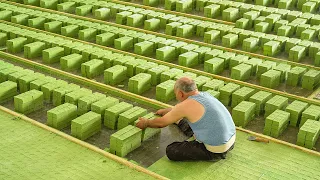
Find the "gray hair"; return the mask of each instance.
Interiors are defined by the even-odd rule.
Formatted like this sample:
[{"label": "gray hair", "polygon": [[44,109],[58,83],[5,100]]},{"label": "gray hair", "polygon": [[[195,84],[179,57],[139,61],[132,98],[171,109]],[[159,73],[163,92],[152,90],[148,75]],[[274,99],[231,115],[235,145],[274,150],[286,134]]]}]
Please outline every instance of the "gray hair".
[{"label": "gray hair", "polygon": [[178,79],[175,84],[175,89],[178,89],[186,93],[187,93],[197,90],[197,87],[195,83],[191,78],[187,77],[183,77],[179,79]]}]

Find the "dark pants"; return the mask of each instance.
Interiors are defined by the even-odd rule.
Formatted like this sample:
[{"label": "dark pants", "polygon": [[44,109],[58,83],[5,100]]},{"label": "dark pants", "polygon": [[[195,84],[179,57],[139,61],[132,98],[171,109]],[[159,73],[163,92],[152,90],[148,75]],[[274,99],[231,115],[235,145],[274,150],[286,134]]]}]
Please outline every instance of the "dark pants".
[{"label": "dark pants", "polygon": [[[171,160],[176,161],[197,160],[213,161],[217,161],[221,159],[225,159],[226,157],[227,152],[233,149],[234,145],[232,145],[228,151],[223,153],[214,153],[207,150],[204,144],[195,140],[193,141],[173,142],[173,143],[167,146],[166,151],[167,157]],[[189,137],[191,137],[193,134],[192,130],[189,125],[185,119],[184,119],[179,122],[178,126],[182,131],[183,133]]]}]

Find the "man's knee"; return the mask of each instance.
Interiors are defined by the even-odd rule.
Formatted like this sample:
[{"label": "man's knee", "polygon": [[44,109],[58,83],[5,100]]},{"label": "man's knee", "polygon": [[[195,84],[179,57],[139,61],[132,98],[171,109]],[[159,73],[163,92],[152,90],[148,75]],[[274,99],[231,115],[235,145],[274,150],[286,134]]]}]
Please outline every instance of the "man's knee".
[{"label": "man's knee", "polygon": [[170,144],[169,144],[166,149],[166,154],[169,159],[173,161],[178,161],[177,156],[178,158],[179,152],[179,148],[178,150],[177,145],[179,145],[179,142],[174,142]]}]

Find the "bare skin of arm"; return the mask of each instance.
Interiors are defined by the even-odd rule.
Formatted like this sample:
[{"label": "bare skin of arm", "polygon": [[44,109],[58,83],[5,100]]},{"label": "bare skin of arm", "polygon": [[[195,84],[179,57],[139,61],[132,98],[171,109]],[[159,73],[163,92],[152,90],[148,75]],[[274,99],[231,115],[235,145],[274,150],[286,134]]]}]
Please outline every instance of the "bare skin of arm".
[{"label": "bare skin of arm", "polygon": [[161,109],[156,112],[157,115],[163,116],[172,110],[172,108],[167,108],[165,109]]}]

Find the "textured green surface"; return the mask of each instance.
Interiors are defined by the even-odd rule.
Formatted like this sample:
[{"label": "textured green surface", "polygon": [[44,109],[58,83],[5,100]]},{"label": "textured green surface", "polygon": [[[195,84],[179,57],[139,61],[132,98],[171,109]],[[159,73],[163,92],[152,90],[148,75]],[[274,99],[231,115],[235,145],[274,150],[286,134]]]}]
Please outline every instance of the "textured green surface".
[{"label": "textured green surface", "polygon": [[59,136],[32,125],[31,124],[0,111],[0,135],[2,140],[0,142],[0,179],[61,179],[119,179],[151,179],[151,177],[120,164],[88,149],[65,139]]},{"label": "textured green surface", "polygon": [[149,167],[149,169],[159,174],[167,177],[171,179],[269,179],[320,179],[320,172],[318,169],[320,166],[320,157],[319,157],[305,153],[299,150],[294,149],[287,146],[271,142],[267,144],[250,141],[246,140],[249,134],[243,132],[237,131],[237,134],[235,148],[227,155],[227,159],[216,162],[177,162],[171,161],[166,157],[164,157]]}]

